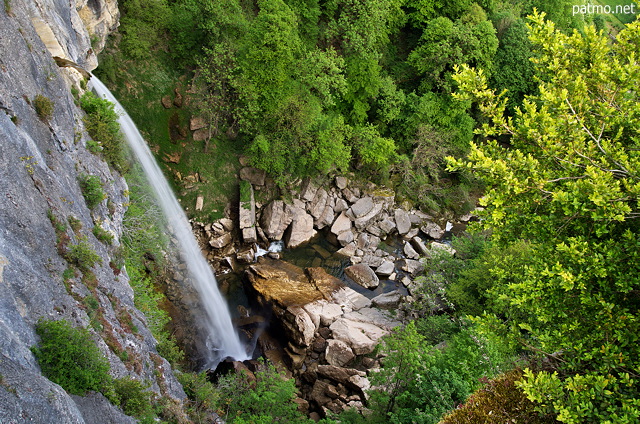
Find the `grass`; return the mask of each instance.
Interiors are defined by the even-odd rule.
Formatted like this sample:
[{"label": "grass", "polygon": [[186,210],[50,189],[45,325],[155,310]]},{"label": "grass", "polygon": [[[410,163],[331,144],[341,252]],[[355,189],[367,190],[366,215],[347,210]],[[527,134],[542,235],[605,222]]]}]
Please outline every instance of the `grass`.
[{"label": "grass", "polygon": [[[96,72],[110,88],[137,124],[142,134],[154,152],[164,173],[170,180],[174,190],[190,217],[201,220],[214,220],[222,217],[226,204],[237,197],[237,173],[240,166],[237,159],[240,152],[239,143],[224,139],[211,140],[208,153],[204,154],[204,142],[193,141],[190,130],[183,140],[171,140],[169,127],[170,120],[188,130],[189,120],[193,113],[193,105],[184,104],[182,108],[165,109],[161,103],[162,97],[169,96],[173,100],[175,96],[174,90],[178,85],[185,102],[189,103],[187,90],[190,76],[175,69],[170,58],[163,52],[155,54],[148,60],[135,62],[123,59],[123,55],[110,48],[100,58],[102,64]],[[204,206],[202,211],[195,212],[196,198],[200,195],[204,196]],[[166,159],[170,157],[180,157],[178,163],[171,163]]]}]

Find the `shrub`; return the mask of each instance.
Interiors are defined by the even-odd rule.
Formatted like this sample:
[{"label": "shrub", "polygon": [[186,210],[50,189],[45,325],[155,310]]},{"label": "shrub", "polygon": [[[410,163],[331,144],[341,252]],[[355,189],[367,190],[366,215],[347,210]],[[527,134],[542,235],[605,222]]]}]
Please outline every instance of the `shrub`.
[{"label": "shrub", "polygon": [[101,181],[99,177],[95,175],[84,175],[79,177],[79,182],[82,193],[86,201],[87,205],[90,209],[94,209],[97,206],[104,200],[106,196],[103,190]]},{"label": "shrub", "polygon": [[447,415],[441,420],[439,424],[484,424],[497,423],[520,422],[532,424],[549,424],[558,422],[552,416],[539,414],[536,410],[536,405],[528,399],[523,391],[516,386],[515,382],[523,376],[522,370],[517,369],[508,372],[488,382],[488,384],[471,395],[469,399],[460,407]]},{"label": "shrub", "polygon": [[72,327],[70,323],[64,320],[58,321],[39,320],[35,329],[41,340],[39,345],[31,348],[44,374],[47,378],[63,387],[69,394],[84,395],[88,390],[103,391],[109,380],[109,364],[92,339],[87,329]]},{"label": "shrub", "polygon": [[45,96],[38,94],[34,99],[33,103],[37,114],[39,118],[43,121],[47,122],[53,115],[54,108],[54,104],[52,100]]},{"label": "shrub", "polygon": [[90,244],[85,240],[80,240],[77,244],[71,245],[66,253],[65,258],[68,262],[74,264],[84,273],[90,270],[95,265],[101,262],[101,257],[95,252]]},{"label": "shrub", "polygon": [[114,108],[114,104],[105,99],[101,99],[88,90],[80,99],[80,104],[82,108],[87,114],[84,120],[87,131],[93,140],[93,142],[87,142],[87,149],[93,153],[97,153],[101,151],[104,158],[110,165],[120,172],[127,172],[127,162],[124,154],[123,145],[123,138],[120,132],[120,127],[118,121],[118,115]]},{"label": "shrub", "polygon": [[69,216],[67,219],[70,226],[75,233],[78,233],[82,228],[82,222],[77,218],[73,216]]},{"label": "shrub", "polygon": [[114,238],[112,233],[106,230],[101,226],[96,224],[93,228],[92,232],[97,239],[102,242],[109,245],[113,243]]},{"label": "shrub", "polygon": [[114,379],[112,387],[112,392],[110,399],[113,403],[121,407],[125,414],[143,419],[144,418],[150,419],[155,415],[152,404],[152,399],[153,393],[147,390],[150,385],[128,377]]}]

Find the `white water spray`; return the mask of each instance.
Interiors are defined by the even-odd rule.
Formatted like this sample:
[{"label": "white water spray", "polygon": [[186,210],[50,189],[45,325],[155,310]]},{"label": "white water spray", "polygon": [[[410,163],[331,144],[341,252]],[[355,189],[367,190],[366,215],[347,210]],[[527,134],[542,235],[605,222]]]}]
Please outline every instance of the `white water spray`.
[{"label": "white water spray", "polygon": [[190,276],[199,295],[205,312],[207,322],[203,323],[207,332],[207,344],[211,349],[206,359],[208,367],[215,367],[219,362],[227,357],[242,361],[250,358],[241,342],[233,326],[227,304],[218,289],[216,280],[211,268],[204,257],[193,234],[188,220],[151,152],[136,126],[125,110],[113,95],[99,79],[93,76],[90,81],[91,86],[98,96],[103,97],[115,104],[116,111],[119,115],[119,123],[126,140],[142,166],[148,180],[151,184],[167,221],[171,226],[178,242],[181,255],[187,266]]}]

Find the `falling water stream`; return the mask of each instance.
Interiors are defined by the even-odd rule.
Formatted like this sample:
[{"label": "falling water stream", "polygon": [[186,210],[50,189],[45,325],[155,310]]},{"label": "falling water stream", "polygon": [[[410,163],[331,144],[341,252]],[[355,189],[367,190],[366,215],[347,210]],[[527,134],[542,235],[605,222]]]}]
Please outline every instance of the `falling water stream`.
[{"label": "falling water stream", "polygon": [[92,76],[90,84],[98,96],[105,98],[115,104],[116,111],[119,115],[119,121],[122,133],[141,165],[155,193],[166,219],[178,241],[181,257],[185,262],[191,279],[199,295],[205,314],[206,322],[202,323],[207,332],[205,336],[209,350],[205,359],[208,368],[214,368],[222,360],[226,358],[242,361],[250,358],[233,325],[227,303],[218,289],[214,273],[204,257],[192,232],[191,227],[183,210],[145,141],[131,118],[113,95],[97,77]]}]

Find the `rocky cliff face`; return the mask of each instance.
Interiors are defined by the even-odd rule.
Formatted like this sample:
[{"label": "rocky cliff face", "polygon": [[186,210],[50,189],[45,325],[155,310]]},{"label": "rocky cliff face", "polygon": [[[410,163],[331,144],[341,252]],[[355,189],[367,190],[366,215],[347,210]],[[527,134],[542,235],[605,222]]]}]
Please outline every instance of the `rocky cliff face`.
[{"label": "rocky cliff face", "polygon": [[[95,64],[95,55],[90,46],[90,36],[79,13],[88,8],[94,11],[105,2],[97,0],[70,2],[66,0],[9,0],[0,12],[0,423],[38,422],[43,423],[132,422],[99,394],[84,398],[72,397],[42,375],[30,348],[38,342],[33,325],[40,319],[65,319],[75,324],[91,328],[94,339],[111,364],[111,373],[116,377],[129,376],[152,383],[151,389],[167,397],[182,399],[184,395],[167,362],[156,353],[155,341],[147,328],[144,316],[134,307],[133,294],[125,271],[114,266],[126,198],[126,183],[99,158],[85,149],[86,135],[82,121],[82,113],[74,104],[65,70],[57,67],[51,52],[57,45],[67,58],[91,69]],[[56,247],[62,232],[74,244],[84,239],[102,260],[92,270],[96,277],[93,282],[82,281],[79,275],[64,281],[62,275],[69,266]],[[107,197],[98,207],[88,210],[77,180],[86,174],[99,176]],[[38,116],[33,101],[39,94],[53,101],[53,112],[49,120]],[[115,246],[109,246],[96,239],[92,233],[93,225],[100,225],[115,236]],[[88,301],[91,297],[96,300],[101,325],[90,326]],[[76,224],[56,233],[52,219],[66,224],[71,216]],[[115,23],[103,19],[103,28],[107,28]],[[109,15],[112,19],[118,14],[112,7]]]}]

